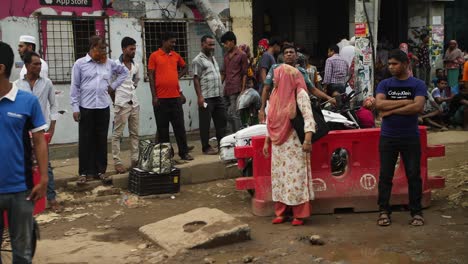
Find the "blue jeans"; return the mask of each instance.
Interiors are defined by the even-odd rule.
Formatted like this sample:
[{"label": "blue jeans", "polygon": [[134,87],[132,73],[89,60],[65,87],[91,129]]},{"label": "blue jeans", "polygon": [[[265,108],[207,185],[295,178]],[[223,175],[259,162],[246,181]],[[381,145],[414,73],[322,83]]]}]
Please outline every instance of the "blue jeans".
[{"label": "blue jeans", "polygon": [[55,200],[56,198],[55,184],[54,177],[53,169],[52,169],[50,161],[49,160],[48,167],[48,178],[47,195],[47,199],[48,201]]},{"label": "blue jeans", "polygon": [[[33,220],[33,216],[34,202],[26,200],[31,191],[24,191],[24,192],[0,194],[0,245],[2,242],[3,237],[4,221],[3,215],[4,211],[8,211],[8,225],[13,255],[13,263],[17,264],[32,263],[32,250]],[[2,262],[0,256],[0,264]]]}]

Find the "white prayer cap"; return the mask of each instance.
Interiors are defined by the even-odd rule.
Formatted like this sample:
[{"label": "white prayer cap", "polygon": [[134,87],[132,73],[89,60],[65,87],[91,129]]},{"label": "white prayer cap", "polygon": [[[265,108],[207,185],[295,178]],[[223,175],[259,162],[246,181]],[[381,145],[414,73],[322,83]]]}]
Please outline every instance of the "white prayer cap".
[{"label": "white prayer cap", "polygon": [[36,38],[32,36],[26,35],[21,35],[19,39],[19,42],[25,42],[29,43],[36,44]]}]

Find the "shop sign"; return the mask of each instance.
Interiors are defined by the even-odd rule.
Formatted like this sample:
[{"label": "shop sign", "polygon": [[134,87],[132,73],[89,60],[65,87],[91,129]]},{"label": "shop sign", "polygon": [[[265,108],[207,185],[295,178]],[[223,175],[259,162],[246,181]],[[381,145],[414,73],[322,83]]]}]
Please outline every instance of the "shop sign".
[{"label": "shop sign", "polygon": [[54,6],[61,6],[80,7],[91,7],[92,5],[92,1],[94,0],[39,0],[41,5]]}]

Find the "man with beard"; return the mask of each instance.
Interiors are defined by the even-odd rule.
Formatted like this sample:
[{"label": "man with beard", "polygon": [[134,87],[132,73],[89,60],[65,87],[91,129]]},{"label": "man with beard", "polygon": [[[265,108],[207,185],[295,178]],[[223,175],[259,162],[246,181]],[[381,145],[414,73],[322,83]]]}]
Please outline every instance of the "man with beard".
[{"label": "man with beard", "polygon": [[201,38],[201,51],[194,59],[192,63],[194,79],[194,86],[198,99],[199,121],[200,135],[203,153],[207,155],[216,155],[218,152],[210,146],[209,141],[210,124],[212,119],[215,126],[218,143],[225,136],[227,121],[225,104],[222,95],[223,93],[220,74],[218,65],[213,55],[215,46],[216,45],[214,37],[206,35]]},{"label": "man with beard", "polygon": [[[18,52],[22,60],[24,60],[24,55],[28,52],[35,52],[36,50],[36,38],[32,36],[27,35],[23,35],[19,37]],[[41,66],[40,77],[44,78],[48,78],[48,65],[41,57]],[[23,67],[20,73],[20,78],[22,78],[26,73],[27,75],[27,70],[25,65],[23,65]]]},{"label": "man with beard", "polygon": [[129,37],[124,37],[121,42],[122,54],[119,59],[115,61],[117,65],[125,66],[129,70],[129,74],[124,82],[116,89],[114,107],[114,126],[112,140],[112,151],[115,169],[117,173],[123,173],[127,170],[123,165],[120,156],[120,143],[124,129],[128,121],[128,129],[130,137],[131,153],[131,167],[136,167],[138,160],[138,145],[139,137],[138,133],[139,125],[139,117],[140,107],[138,99],[136,95],[136,90],[139,80],[139,66],[134,60],[136,49],[136,41]]},{"label": "man with beard", "polygon": [[[72,70],[72,75],[71,90],[70,94],[74,120],[79,123],[79,175],[78,184],[85,184],[88,178],[98,178],[104,183],[110,183],[111,179],[105,175],[107,167],[107,138],[110,116],[110,104],[109,95],[114,96],[115,90],[118,87],[125,81],[129,73],[126,67],[118,64],[114,61],[107,58],[107,45],[104,38],[97,36],[92,36],[90,39],[89,51],[86,56],[79,59],[74,64]],[[113,74],[117,76],[115,81],[111,82]]]}]

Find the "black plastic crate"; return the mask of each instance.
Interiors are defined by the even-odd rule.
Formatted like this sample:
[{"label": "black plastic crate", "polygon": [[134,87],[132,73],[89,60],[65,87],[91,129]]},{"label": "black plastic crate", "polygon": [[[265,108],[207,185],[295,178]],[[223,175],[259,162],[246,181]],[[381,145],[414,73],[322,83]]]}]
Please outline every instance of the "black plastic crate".
[{"label": "black plastic crate", "polygon": [[158,194],[177,193],[180,191],[180,169],[174,168],[170,173],[164,174],[159,174],[152,172],[148,172],[137,168],[133,168],[129,173],[129,177],[128,190],[133,193],[141,196]]}]

